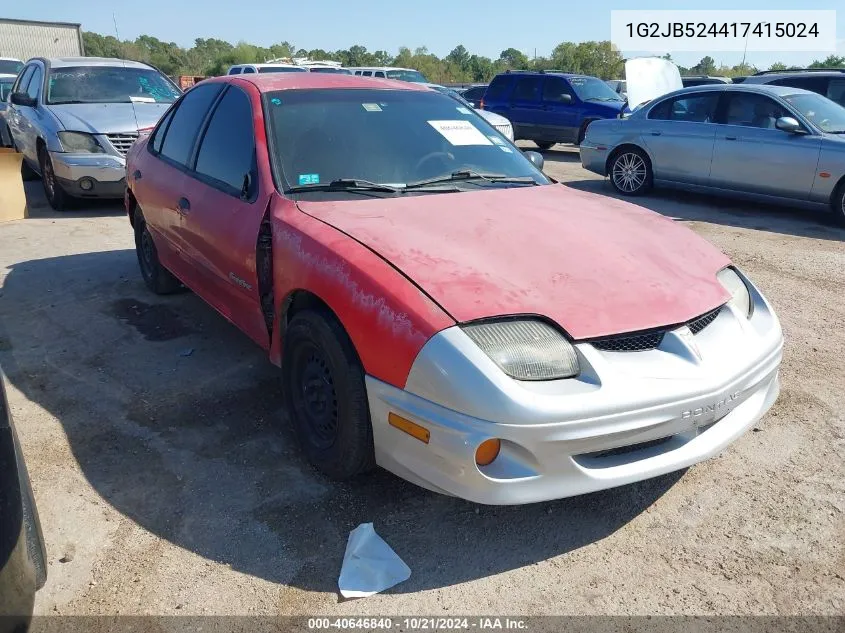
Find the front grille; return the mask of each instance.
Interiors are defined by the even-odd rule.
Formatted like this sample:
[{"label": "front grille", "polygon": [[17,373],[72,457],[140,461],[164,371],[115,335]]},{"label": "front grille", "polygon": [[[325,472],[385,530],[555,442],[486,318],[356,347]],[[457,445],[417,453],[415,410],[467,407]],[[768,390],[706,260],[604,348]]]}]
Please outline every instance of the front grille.
[{"label": "front grille", "polygon": [[642,351],[654,349],[659,346],[662,341],[664,334],[663,330],[654,332],[619,336],[593,341],[592,345],[598,349],[605,351],[621,352]]},{"label": "front grille", "polygon": [[703,330],[714,321],[721,311],[722,307],[720,307],[688,323],[687,325],[693,334],[697,334]]},{"label": "front grille", "polygon": [[108,134],[107,136],[108,140],[121,155],[125,156],[138,137],[138,132],[126,132],[128,133]]},{"label": "front grille", "polygon": [[[666,330],[626,334],[595,340],[590,342],[594,347],[602,351],[621,352],[647,351],[657,348],[663,340]],[[715,320],[722,310],[722,306],[690,321],[685,324],[690,330],[694,336],[701,332]]]},{"label": "front grille", "polygon": [[509,125],[498,125],[494,126],[499,132],[507,138],[510,138],[511,130],[511,126]]}]

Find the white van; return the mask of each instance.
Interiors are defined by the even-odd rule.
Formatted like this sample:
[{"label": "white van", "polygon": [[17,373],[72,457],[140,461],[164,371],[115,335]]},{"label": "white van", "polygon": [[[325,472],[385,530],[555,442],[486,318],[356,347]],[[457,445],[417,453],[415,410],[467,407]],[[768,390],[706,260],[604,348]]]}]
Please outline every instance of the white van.
[{"label": "white van", "polygon": [[291,64],[269,63],[258,63],[254,64],[240,64],[231,66],[227,72],[227,75],[232,75],[254,73],[300,72],[307,72],[306,68]]},{"label": "white van", "polygon": [[419,83],[429,83],[423,74],[416,70],[412,69],[389,67],[347,67],[356,75],[370,77],[385,78],[410,82]]}]

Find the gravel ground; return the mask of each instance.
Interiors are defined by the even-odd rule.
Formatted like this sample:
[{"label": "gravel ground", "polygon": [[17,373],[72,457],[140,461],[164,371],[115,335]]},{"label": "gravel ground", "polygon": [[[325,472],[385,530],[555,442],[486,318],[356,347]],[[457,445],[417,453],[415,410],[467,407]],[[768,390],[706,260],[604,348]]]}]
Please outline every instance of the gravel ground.
[{"label": "gravel ground", "polygon": [[[348,485],[333,485],[311,470],[301,457],[286,422],[276,371],[259,349],[191,293],[159,299],[145,290],[138,271],[128,222],[117,205],[99,205],[58,215],[47,210],[37,182],[28,184],[33,218],[0,226],[0,363],[8,374],[10,401],[31,474],[47,542],[50,578],[35,603],[38,614],[779,614],[844,614],[845,605],[845,232],[810,214],[678,193],[656,192],[638,202],[679,220],[726,251],[761,288],[778,311],[786,336],[781,398],[759,425],[714,460],[658,479],[583,497],[522,507],[483,507],[424,491],[381,471]],[[413,569],[411,579],[384,594],[353,602],[340,599],[336,583],[349,529],[369,521]],[[573,187],[610,196],[610,185],[582,170],[575,149],[558,146],[545,153],[548,173]]]}]

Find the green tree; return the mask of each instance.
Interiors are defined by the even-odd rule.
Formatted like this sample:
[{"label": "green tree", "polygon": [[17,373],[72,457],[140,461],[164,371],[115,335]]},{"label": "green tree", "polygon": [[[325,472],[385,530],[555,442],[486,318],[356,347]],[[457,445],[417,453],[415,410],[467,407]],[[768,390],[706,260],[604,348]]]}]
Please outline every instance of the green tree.
[{"label": "green tree", "polygon": [[689,69],[689,72],[694,75],[713,75],[716,70],[715,60],[710,56],[706,56],[700,60],[699,63]]},{"label": "green tree", "polygon": [[808,68],[845,68],[845,56],[830,55],[823,60],[817,60],[810,64]]},{"label": "green tree", "polygon": [[509,48],[502,51],[499,57],[499,61],[503,63],[507,68],[514,69],[527,69],[530,65],[527,56],[516,48]]}]

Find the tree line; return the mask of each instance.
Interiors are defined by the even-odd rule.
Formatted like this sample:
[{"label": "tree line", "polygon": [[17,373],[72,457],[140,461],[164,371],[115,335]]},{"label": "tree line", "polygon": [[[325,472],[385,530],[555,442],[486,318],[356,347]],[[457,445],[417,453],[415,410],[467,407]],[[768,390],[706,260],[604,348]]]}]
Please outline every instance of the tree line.
[{"label": "tree line", "polygon": [[[371,52],[364,46],[356,45],[346,49],[330,51],[320,49],[306,50],[284,41],[269,47],[261,47],[245,42],[234,44],[218,39],[196,39],[193,46],[187,49],[148,35],[141,35],[133,41],[121,41],[113,36],[83,32],[85,51],[88,56],[114,57],[146,62],[154,65],[170,76],[187,75],[211,76],[224,74],[230,65],[242,63],[261,63],[270,59],[294,57],[336,61],[346,66],[397,66],[419,70],[431,81],[439,83],[456,83],[489,82],[494,75],[509,69],[560,70],[611,79],[624,77],[624,57],[609,41],[564,42],[555,47],[548,57],[530,57],[518,49],[508,48],[502,51],[497,59],[470,53],[463,45],[458,45],[442,59],[424,47],[414,49],[401,47],[395,56],[383,50]],[[682,75],[713,75],[733,77],[752,74],[762,69],[745,63],[732,66],[718,65],[712,57],[706,56],[690,68],[679,66]],[[845,56],[830,55],[826,59],[814,61],[809,68],[845,68]],[[792,67],[780,63],[770,65],[770,70],[785,70]]]}]

